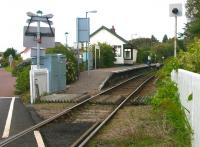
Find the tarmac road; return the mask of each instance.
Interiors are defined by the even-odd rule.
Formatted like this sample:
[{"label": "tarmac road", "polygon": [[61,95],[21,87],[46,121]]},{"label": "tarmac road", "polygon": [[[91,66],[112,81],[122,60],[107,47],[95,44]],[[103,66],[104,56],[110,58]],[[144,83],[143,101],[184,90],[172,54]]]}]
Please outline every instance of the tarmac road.
[{"label": "tarmac road", "polygon": [[[10,111],[11,106],[11,102],[13,98],[11,98],[5,97],[7,98],[0,97],[0,142],[7,138],[4,135],[6,131],[5,131],[6,126],[10,126],[8,128],[9,135],[7,136],[9,137],[18,133],[26,129],[34,124],[30,114],[29,113],[26,109],[26,108],[23,104],[19,98],[15,98],[12,111]],[[17,146],[24,147],[37,147],[37,145],[34,134],[32,133],[29,134],[14,142],[6,146],[7,147],[19,147]],[[10,123],[8,123],[8,117],[10,112],[12,112],[11,115]],[[6,125],[9,124],[11,125]]]},{"label": "tarmac road", "polygon": [[[30,114],[29,113],[29,112],[21,101],[20,98],[14,98],[15,86],[16,78],[12,77],[11,73],[5,71],[4,69],[0,68],[0,143],[5,139],[22,131],[26,129],[34,124]],[[31,133],[14,142],[6,146],[7,147],[36,147],[38,146],[35,137],[33,133]],[[12,102],[13,100],[13,104],[12,106]],[[7,134],[9,135],[4,135]]]}]

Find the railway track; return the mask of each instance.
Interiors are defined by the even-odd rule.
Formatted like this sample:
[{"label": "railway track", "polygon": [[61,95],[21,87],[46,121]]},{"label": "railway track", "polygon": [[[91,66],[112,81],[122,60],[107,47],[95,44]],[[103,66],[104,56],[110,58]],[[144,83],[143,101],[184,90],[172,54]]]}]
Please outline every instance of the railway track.
[{"label": "railway track", "polygon": [[41,133],[46,146],[54,147],[55,146],[84,146],[114,115],[128,100],[138,93],[138,91],[154,76],[151,74],[140,74],[129,79],[115,86],[104,91],[81,102],[46,120],[42,121],[42,122],[23,131],[0,142],[0,147],[7,146],[13,146],[13,144],[16,144],[25,137],[27,136],[35,130],[39,130]]}]

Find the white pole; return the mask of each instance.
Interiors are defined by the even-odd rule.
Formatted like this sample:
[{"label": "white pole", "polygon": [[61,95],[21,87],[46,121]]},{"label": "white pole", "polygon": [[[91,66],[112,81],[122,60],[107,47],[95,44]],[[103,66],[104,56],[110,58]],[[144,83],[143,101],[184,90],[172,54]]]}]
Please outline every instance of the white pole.
[{"label": "white pole", "polygon": [[38,21],[37,24],[37,67],[39,70],[40,66],[40,40],[41,42],[40,38],[41,40],[40,35],[40,21]]},{"label": "white pole", "polygon": [[95,44],[95,46],[95,70],[96,68],[96,50],[97,48]]},{"label": "white pole", "polygon": [[174,57],[176,57],[177,43],[177,15],[175,15],[175,31],[174,44]]},{"label": "white pole", "polygon": [[87,66],[88,76],[89,74],[89,55],[88,42],[86,42],[86,60]]},{"label": "white pole", "polygon": [[77,69],[77,77],[79,80],[79,42],[77,42],[77,60],[78,64]]},{"label": "white pole", "polygon": [[99,48],[99,69],[100,67],[100,55],[101,57],[100,53],[101,55],[100,49],[100,45]]}]

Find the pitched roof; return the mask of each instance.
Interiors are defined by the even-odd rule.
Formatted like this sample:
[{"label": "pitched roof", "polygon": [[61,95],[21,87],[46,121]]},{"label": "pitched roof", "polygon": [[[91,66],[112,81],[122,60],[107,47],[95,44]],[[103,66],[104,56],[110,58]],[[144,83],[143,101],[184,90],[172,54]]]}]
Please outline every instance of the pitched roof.
[{"label": "pitched roof", "polygon": [[24,54],[22,53],[27,53],[30,49],[31,48],[25,48],[24,50],[19,53],[19,55]]},{"label": "pitched roof", "polygon": [[127,43],[129,42],[117,34],[115,33],[117,32],[114,32],[110,29],[106,28],[108,27],[102,26],[90,35],[90,39],[92,37],[100,31],[104,29],[109,32],[116,37],[122,41],[126,43]]}]

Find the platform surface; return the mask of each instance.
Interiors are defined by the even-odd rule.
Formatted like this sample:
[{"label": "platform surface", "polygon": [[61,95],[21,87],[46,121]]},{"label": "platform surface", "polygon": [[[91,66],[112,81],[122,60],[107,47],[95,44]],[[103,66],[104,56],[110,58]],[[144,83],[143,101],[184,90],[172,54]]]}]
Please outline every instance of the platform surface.
[{"label": "platform surface", "polygon": [[124,66],[109,68],[105,68],[93,70],[81,72],[80,75],[79,80],[69,85],[69,87],[66,91],[66,93],[71,94],[77,94],[88,93],[91,95],[95,94],[95,93],[99,92],[99,88],[102,83],[109,77],[112,72],[121,72],[125,70],[129,70],[135,68],[147,66],[146,64],[141,64],[137,65],[129,66]]}]

